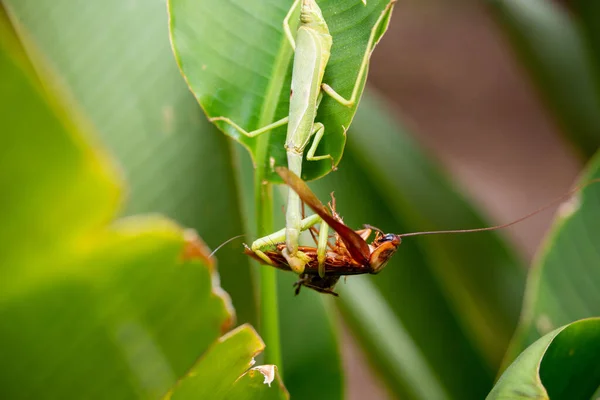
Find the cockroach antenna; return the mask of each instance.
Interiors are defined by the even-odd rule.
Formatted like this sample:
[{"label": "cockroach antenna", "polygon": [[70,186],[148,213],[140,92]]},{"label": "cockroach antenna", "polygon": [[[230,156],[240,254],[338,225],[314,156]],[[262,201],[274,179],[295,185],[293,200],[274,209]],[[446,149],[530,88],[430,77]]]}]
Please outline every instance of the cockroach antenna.
[{"label": "cockroach antenna", "polygon": [[583,189],[592,184],[600,182],[600,178],[595,178],[577,186],[566,193],[556,198],[547,204],[511,222],[499,225],[488,227],[469,229],[445,230],[435,231],[415,232],[396,235],[402,238],[406,237],[426,235],[463,233],[471,233],[489,231],[503,229],[514,225],[523,221],[544,211],[560,202],[569,198]]},{"label": "cockroach antenna", "polygon": [[209,258],[212,258],[216,252],[224,246],[236,239],[246,236],[245,234],[241,234],[233,237],[227,240],[218,246],[210,253]]}]

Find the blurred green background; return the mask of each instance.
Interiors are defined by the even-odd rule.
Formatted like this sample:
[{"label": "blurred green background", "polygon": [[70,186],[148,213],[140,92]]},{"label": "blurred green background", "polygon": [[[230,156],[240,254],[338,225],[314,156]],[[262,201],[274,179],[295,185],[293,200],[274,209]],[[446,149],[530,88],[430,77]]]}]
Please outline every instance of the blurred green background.
[{"label": "blurred green background", "polygon": [[[565,192],[577,180],[597,176],[600,160],[594,155],[600,142],[599,38],[595,26],[599,9],[590,1],[555,2],[481,1],[399,0],[388,32],[373,54],[367,90],[348,135],[347,146],[338,170],[311,185],[323,200],[334,189],[343,221],[357,229],[365,222],[391,232],[479,227],[514,220]],[[500,233],[408,238],[380,276],[351,278],[339,284],[339,300],[307,292],[293,297],[293,274],[278,273],[284,383],[293,398],[329,398],[480,399],[490,392],[501,369],[537,338],[566,323],[599,314],[600,256],[593,237],[600,227],[600,188],[586,188],[578,210],[559,219],[541,250],[540,243],[552,221],[555,208]],[[242,232],[253,238],[252,167],[246,151],[209,124],[178,70],[169,42],[166,5],[163,1],[4,0],[7,11],[36,68],[49,67],[52,87],[58,87],[68,101],[65,113],[81,113],[90,125],[82,137],[93,140],[89,152],[102,148],[114,162],[109,186],[126,181],[119,217],[160,213],[181,226],[195,229],[211,248]],[[80,333],[74,338],[85,343],[106,320],[78,320],[76,309],[69,314],[70,295],[45,309],[30,308],[30,322],[25,305],[42,303],[64,289],[51,279],[38,291],[38,277],[31,289],[32,303],[14,300],[15,290],[7,290],[0,308],[5,355],[22,332],[40,347],[17,347],[9,358],[24,360],[1,384],[9,398],[33,398],[48,384],[48,397],[77,393],[78,386],[91,388],[85,370],[100,374],[111,366],[91,340],[91,355],[70,365],[80,348],[58,340],[61,328]],[[193,293],[208,293],[194,271],[175,277],[123,275],[118,279],[91,271],[86,279],[103,294],[92,302],[99,315],[130,311],[114,292],[142,286],[145,293],[136,295],[152,303],[143,313],[168,349],[170,341],[179,344],[166,353],[174,371],[145,392],[131,392],[100,375],[90,397],[160,397],[223,332],[224,310],[217,319],[188,318],[203,306]],[[217,253],[221,286],[228,292],[237,316],[235,325],[259,323],[258,266],[249,262],[237,240]],[[26,150],[29,144],[58,164],[39,142],[11,128],[1,131],[5,154],[0,162],[6,216],[29,213],[28,206],[11,187],[30,187],[11,178],[12,159],[43,169],[52,183],[53,170],[35,162],[44,158]],[[178,228],[165,229],[160,221],[157,238],[140,244],[141,260],[131,265],[177,265],[175,254],[182,241]],[[32,264],[44,263],[41,256],[14,263],[20,248],[26,249],[27,235],[7,223],[1,236],[14,252],[5,251],[6,289]],[[96,193],[82,186],[81,215],[94,214]],[[109,262],[98,255],[112,239],[103,238],[99,247],[84,257],[96,269]],[[29,384],[24,371],[44,359],[31,390],[18,393],[12,389]],[[94,228],[115,216],[106,210],[88,224]],[[75,384],[52,377],[79,370]],[[276,222],[282,225],[281,197],[276,189]],[[121,365],[114,374],[128,381],[128,365]],[[103,207],[115,213],[116,191]],[[76,270],[89,263],[75,259],[66,270]],[[528,265],[533,266],[523,307]],[[194,334],[208,332],[202,343],[194,343]],[[13,50],[3,29],[3,50]],[[44,271],[58,271],[57,263],[48,261]],[[20,103],[4,98],[5,110]],[[56,318],[61,321],[49,335],[46,331]],[[172,336],[159,335],[178,325]],[[42,230],[40,243],[52,234]],[[12,362],[4,361],[1,368],[9,370]],[[37,119],[33,111],[22,118]]]}]

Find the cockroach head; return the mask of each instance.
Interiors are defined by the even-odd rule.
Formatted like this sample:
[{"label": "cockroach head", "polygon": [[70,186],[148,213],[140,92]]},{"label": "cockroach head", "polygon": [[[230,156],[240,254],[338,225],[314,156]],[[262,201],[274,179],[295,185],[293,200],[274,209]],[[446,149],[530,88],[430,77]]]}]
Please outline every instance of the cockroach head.
[{"label": "cockroach head", "polygon": [[390,243],[394,246],[397,247],[401,244],[402,240],[400,235],[390,233],[386,234],[383,234],[378,237],[372,244],[372,245],[377,247],[380,246],[385,243]]},{"label": "cockroach head", "polygon": [[375,247],[370,256],[370,265],[372,270],[371,274],[377,274],[385,267],[398,248],[401,243],[401,236],[394,234],[385,234],[380,236],[370,245]]}]

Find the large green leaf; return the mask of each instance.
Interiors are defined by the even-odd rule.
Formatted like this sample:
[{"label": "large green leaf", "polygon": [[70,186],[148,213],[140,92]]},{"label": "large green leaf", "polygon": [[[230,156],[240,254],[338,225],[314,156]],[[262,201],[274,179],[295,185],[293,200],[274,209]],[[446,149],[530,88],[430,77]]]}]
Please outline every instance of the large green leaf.
[{"label": "large green leaf", "polygon": [[[169,0],[171,38],[175,54],[181,69],[192,91],[209,117],[226,116],[248,131],[259,128],[288,115],[291,80],[291,62],[293,51],[284,35],[282,23],[293,1],[267,0]],[[369,0],[365,7],[360,0],[319,0],[319,4],[333,38],[331,57],[323,80],[345,97],[350,97],[372,28],[391,0]],[[340,161],[346,139],[344,129],[349,127],[357,107],[346,108],[325,95],[315,121],[325,124],[326,134],[319,147],[319,153],[332,155],[336,164]],[[248,138],[228,125],[218,123],[224,132],[248,148],[255,162],[267,166],[273,157],[276,165],[287,165],[284,147],[286,127],[276,129],[268,137],[268,155],[258,155],[260,137]],[[303,179],[310,180],[324,175],[332,169],[331,160],[304,162]],[[268,179],[280,183],[280,178],[270,168]],[[387,24],[378,32],[377,41],[384,34]]]},{"label": "large green leaf", "polygon": [[[559,326],[581,319],[600,315],[600,293],[597,288],[600,283],[600,253],[597,245],[596,234],[600,229],[600,182],[586,187],[561,207],[552,229],[538,253],[529,275],[521,321],[506,360],[511,362],[517,354],[540,337]],[[580,183],[584,183],[592,178],[600,178],[600,152],[592,160]]]},{"label": "large green leaf", "polygon": [[591,399],[600,386],[600,318],[585,319],[557,329],[547,334],[528,347],[503,374],[487,398],[488,400],[503,399],[521,399],[586,400]]},{"label": "large green leaf", "polygon": [[[586,41],[574,17],[554,2],[546,0],[487,0],[493,13],[507,33],[512,44],[525,66],[542,97],[565,134],[573,143],[583,156],[590,157],[600,146],[600,90],[594,72]],[[596,26],[597,14],[590,12],[583,19],[591,18]],[[598,3],[592,0],[588,3]]]},{"label": "large green leaf", "polygon": [[194,361],[233,321],[229,299],[214,283],[218,279],[212,266],[200,263],[194,253],[182,258],[182,252],[190,241],[182,229],[162,217],[133,217],[107,225],[116,212],[119,178],[107,157],[80,132],[82,120],[76,113],[77,107],[56,97],[46,82],[47,74],[33,48],[28,49],[37,61],[34,69],[2,9],[0,16],[0,77],[3,90],[0,100],[4,113],[0,150],[0,186],[5,194],[2,199],[4,222],[0,228],[3,250],[0,256],[2,279],[0,283],[0,351],[2,355],[0,392],[3,398],[156,398],[164,393],[190,368]]},{"label": "large green leaf", "polygon": [[[23,29],[41,49],[96,128],[102,141],[109,147],[119,161],[129,184],[124,214],[159,212],[198,232],[212,249],[231,237],[244,233],[244,219],[240,212],[230,141],[217,131],[205,118],[182,78],[173,57],[169,42],[166,7],[162,1],[124,2],[120,0],[58,0],[50,2],[31,0],[6,0]],[[257,322],[250,265],[241,251],[228,251],[228,247],[218,253],[222,286],[231,294],[240,322]]]}]

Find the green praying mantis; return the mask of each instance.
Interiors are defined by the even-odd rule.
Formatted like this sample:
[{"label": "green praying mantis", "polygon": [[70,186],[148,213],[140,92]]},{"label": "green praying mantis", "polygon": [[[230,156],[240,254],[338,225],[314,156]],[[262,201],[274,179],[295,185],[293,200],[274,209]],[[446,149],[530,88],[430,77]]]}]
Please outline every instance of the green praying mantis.
[{"label": "green praying mantis", "polygon": [[[288,165],[288,169],[298,176],[301,176],[304,151],[313,135],[313,141],[306,154],[306,160],[311,161],[331,159],[333,166],[334,160],[330,154],[316,155],[319,144],[325,133],[325,126],[315,120],[319,106],[325,93],[344,107],[353,107],[357,102],[372,52],[377,43],[377,34],[388,21],[395,0],[391,0],[372,27],[369,39],[362,59],[351,95],[348,99],[336,92],[333,88],[322,81],[330,57],[333,41],[326,22],[315,0],[295,0],[283,21],[283,29],[286,37],[294,51],[289,113],[286,117],[253,131],[247,131],[230,119],[222,116],[210,118],[211,122],[221,121],[231,126],[240,133],[249,137],[255,137],[276,128],[287,124],[287,134],[285,144]],[[286,227],[280,231],[254,241],[250,248],[264,261],[272,265],[271,259],[261,250],[275,243],[285,241],[286,246],[282,253],[292,270],[298,274],[302,273],[309,259],[299,248],[299,234],[317,223],[321,223],[318,242],[318,256],[320,273],[324,273],[323,265],[325,260],[328,235],[328,226],[315,215],[302,219],[302,203],[296,191],[288,190],[286,217]],[[300,5],[300,22],[295,38],[290,27],[290,20]],[[361,0],[365,5],[367,0]]]}]

